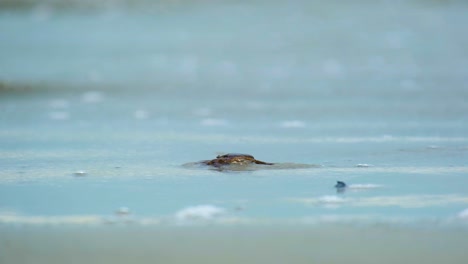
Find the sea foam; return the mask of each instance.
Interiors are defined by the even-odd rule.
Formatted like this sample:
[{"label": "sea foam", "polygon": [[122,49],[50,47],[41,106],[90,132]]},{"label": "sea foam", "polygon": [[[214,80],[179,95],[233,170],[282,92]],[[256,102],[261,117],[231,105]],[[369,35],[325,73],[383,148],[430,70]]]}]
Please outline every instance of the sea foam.
[{"label": "sea foam", "polygon": [[211,205],[197,205],[199,206],[194,206],[185,208],[177,212],[175,215],[176,220],[179,221],[183,222],[190,221],[206,221],[211,220],[220,215],[224,214],[225,210],[222,208]]},{"label": "sea foam", "polygon": [[468,220],[468,208],[465,209],[458,214],[458,217],[465,220]]},{"label": "sea foam", "polygon": [[361,190],[369,189],[382,188],[383,186],[384,185],[372,184],[350,184],[348,188],[350,189]]}]

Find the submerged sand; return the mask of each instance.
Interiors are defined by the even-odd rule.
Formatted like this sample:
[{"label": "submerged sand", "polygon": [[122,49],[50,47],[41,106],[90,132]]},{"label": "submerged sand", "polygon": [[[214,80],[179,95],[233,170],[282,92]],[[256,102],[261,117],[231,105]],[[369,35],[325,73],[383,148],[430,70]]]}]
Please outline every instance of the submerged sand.
[{"label": "submerged sand", "polygon": [[448,228],[450,229],[412,228],[385,225],[357,226],[327,224],[318,226],[209,226],[168,226],[149,227],[127,226],[87,227],[65,226],[0,226],[0,263],[8,264],[13,263],[115,263],[285,263],[466,263],[466,250],[468,250],[468,233],[466,229]]}]

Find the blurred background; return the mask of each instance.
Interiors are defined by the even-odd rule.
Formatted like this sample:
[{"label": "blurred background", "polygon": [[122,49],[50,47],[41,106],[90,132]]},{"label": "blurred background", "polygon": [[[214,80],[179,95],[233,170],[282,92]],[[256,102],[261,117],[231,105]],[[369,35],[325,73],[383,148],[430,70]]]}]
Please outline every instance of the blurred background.
[{"label": "blurred background", "polygon": [[[71,213],[108,212],[123,204],[147,213],[171,213],[196,201],[211,204],[215,201],[228,199],[267,199],[269,216],[286,216],[307,214],[307,208],[278,206],[275,199],[300,194],[328,194],[336,180],[355,180],[380,184],[393,184],[402,187],[387,192],[403,194],[410,190],[422,193],[467,193],[457,181],[441,184],[442,178],[427,178],[429,185],[420,188],[420,174],[436,172],[459,176],[466,172],[468,121],[468,2],[451,0],[360,1],[250,1],[50,0],[0,0],[0,177],[3,182],[33,182],[46,179],[63,180],[80,175],[92,182],[67,182],[69,190],[85,191],[95,179],[133,176],[135,189],[127,189],[127,181],[119,191],[99,187],[88,195],[94,202],[86,203],[59,188],[46,191],[33,187],[22,190],[25,195],[8,185],[4,186],[3,207],[19,208],[27,212]],[[180,164],[211,158],[224,152],[248,152],[260,160],[324,165],[325,170],[254,172],[256,176],[279,176],[257,183],[279,192],[259,193],[255,180],[243,174],[237,180],[202,170],[181,169]],[[206,176],[206,189],[199,189],[199,179],[179,181],[172,176]],[[43,194],[57,191],[56,208],[50,205],[50,199],[39,199]],[[166,176],[169,183],[154,186],[144,181]],[[116,198],[121,192],[129,194],[126,199],[101,199],[102,192]],[[158,196],[170,197],[156,206],[148,198]],[[463,208],[448,207],[440,211],[441,216]],[[377,168],[364,175],[355,166]],[[265,212],[264,205],[258,205],[255,215]],[[220,177],[226,181],[214,181],[211,176]],[[372,172],[385,178],[374,178]],[[225,197],[228,189],[233,197]],[[340,171],[336,167],[349,169]]]},{"label": "blurred background", "polygon": [[[432,0],[390,1],[242,1],[214,1],[88,0],[1,0],[0,78],[4,86],[19,84],[46,86],[61,86],[57,90],[94,88],[138,94],[143,93],[169,94],[182,97],[189,95],[201,98],[215,97],[251,100],[265,98],[283,100],[288,98],[318,100],[322,101],[334,96],[353,99],[359,97],[383,97],[394,102],[419,101],[442,95],[448,100],[464,99],[467,72],[466,1]],[[437,104],[438,110],[447,113],[450,107]]]},{"label": "blurred background", "polygon": [[[289,0],[0,0],[0,263],[122,263],[137,260],[141,263],[205,263],[282,262],[311,263],[311,259],[332,263],[466,263],[468,126],[468,0]],[[210,159],[227,152],[250,153],[260,160],[278,163],[276,169],[235,172],[221,172],[195,166],[193,162]],[[341,193],[333,187],[339,179],[350,187]],[[178,226],[193,223],[210,223],[197,230]]]},{"label": "blurred background", "polygon": [[61,127],[72,128],[76,132],[91,128],[108,127],[113,133],[141,124],[150,125],[132,132],[154,132],[150,128],[166,129],[169,133],[187,131],[191,133],[229,135],[219,141],[255,135],[272,136],[273,140],[281,138],[321,137],[330,135],[349,136],[465,136],[468,110],[468,36],[466,26],[468,2],[451,0],[371,1],[227,1],[75,0],[0,0],[0,103],[2,130],[13,134],[29,129],[38,129],[42,123],[49,132]]}]

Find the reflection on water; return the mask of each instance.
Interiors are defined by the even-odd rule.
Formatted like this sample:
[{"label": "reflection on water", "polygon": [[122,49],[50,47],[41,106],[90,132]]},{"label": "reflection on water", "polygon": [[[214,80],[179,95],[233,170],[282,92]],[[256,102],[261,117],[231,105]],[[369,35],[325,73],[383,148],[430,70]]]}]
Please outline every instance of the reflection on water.
[{"label": "reflection on water", "polygon": [[318,168],[323,167],[320,165],[309,164],[287,163],[275,163],[272,165],[267,165],[269,166],[254,164],[249,164],[243,165],[235,164],[220,166],[216,167],[207,165],[202,162],[189,162],[191,163],[186,163],[182,165],[184,168],[195,169],[206,169],[218,171],[244,171],[267,170],[274,170],[297,169],[303,169]]}]

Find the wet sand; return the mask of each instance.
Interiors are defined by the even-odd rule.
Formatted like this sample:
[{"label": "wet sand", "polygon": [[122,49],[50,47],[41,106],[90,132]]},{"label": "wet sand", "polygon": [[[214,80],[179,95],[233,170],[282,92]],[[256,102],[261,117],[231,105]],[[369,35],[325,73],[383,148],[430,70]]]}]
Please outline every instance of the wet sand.
[{"label": "wet sand", "polygon": [[121,263],[465,263],[468,246],[468,233],[466,229],[434,230],[427,227],[421,228],[391,227],[386,225],[354,226],[329,224],[317,226],[239,226],[233,227],[211,226],[180,226],[162,227],[120,226],[98,227],[53,226],[0,226],[0,262],[5,264],[16,263],[112,263],[116,264]]}]

